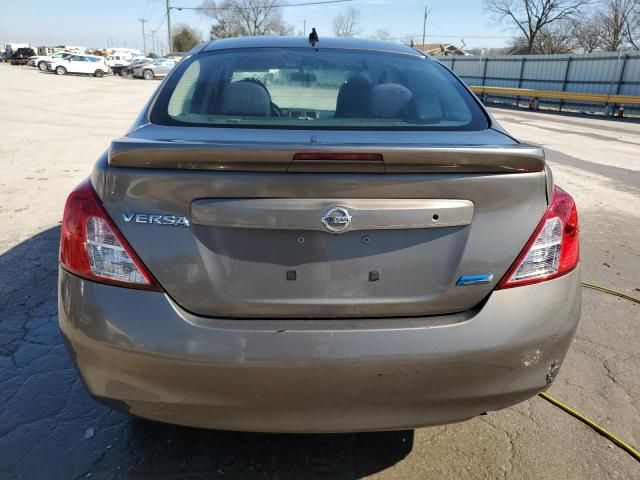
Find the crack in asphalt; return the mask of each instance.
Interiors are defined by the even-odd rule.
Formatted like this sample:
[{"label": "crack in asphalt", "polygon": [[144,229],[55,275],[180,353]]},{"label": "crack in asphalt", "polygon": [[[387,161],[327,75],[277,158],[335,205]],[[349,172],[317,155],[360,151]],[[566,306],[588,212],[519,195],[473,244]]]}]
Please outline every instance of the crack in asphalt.
[{"label": "crack in asphalt", "polygon": [[517,432],[515,431],[512,432],[495,425],[483,417],[480,417],[480,420],[487,425],[506,436],[509,446],[509,455],[507,459],[507,468],[502,470],[503,476],[505,480],[507,479],[510,472],[513,471],[513,460],[515,457],[515,441],[514,437],[517,438]]},{"label": "crack in asphalt", "polygon": [[523,406],[525,404],[530,405],[528,406],[528,410],[527,412],[523,411],[517,406],[512,409],[512,411],[521,416],[522,416],[528,420],[533,423],[536,428],[542,428],[542,427],[532,416],[531,401],[523,402]]},{"label": "crack in asphalt", "polygon": [[[636,399],[636,395],[634,391],[634,386],[618,378],[617,374],[609,363],[612,359],[603,358],[597,354],[586,351],[576,344],[574,347],[576,351],[597,361],[598,364],[602,365],[606,378],[612,383],[623,390],[629,397],[629,405],[640,412],[640,406]],[[612,399],[597,390],[596,393],[606,400],[608,403],[612,403]],[[573,386],[583,388],[578,384],[572,383],[566,382]]]}]

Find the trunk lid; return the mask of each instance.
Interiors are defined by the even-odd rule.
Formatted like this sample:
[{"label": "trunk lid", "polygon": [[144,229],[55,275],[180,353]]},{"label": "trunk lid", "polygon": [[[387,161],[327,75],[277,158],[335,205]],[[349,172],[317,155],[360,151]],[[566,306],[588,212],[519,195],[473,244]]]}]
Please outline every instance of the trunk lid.
[{"label": "trunk lid", "polygon": [[[544,156],[539,148],[517,144],[507,136],[492,130],[480,132],[325,132],[164,127],[148,125],[113,143],[99,192],[107,210],[144,263],[168,293],[181,307],[200,315],[226,317],[323,318],[413,316],[459,312],[475,306],[489,294],[521,250],[547,207]],[[486,284],[458,285],[459,277],[473,275],[493,276]]]}]

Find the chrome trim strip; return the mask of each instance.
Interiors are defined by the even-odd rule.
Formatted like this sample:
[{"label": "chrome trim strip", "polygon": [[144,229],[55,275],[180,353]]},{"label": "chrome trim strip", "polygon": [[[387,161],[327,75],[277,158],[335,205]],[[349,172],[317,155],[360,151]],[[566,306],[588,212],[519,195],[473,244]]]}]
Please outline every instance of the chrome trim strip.
[{"label": "chrome trim strip", "polygon": [[471,201],[455,199],[318,199],[298,198],[220,199],[198,199],[191,204],[191,218],[193,224],[220,227],[327,231],[321,219],[330,211],[340,209],[348,212],[350,223],[343,231],[362,230],[408,229],[438,228],[470,225],[473,217],[474,205]]}]

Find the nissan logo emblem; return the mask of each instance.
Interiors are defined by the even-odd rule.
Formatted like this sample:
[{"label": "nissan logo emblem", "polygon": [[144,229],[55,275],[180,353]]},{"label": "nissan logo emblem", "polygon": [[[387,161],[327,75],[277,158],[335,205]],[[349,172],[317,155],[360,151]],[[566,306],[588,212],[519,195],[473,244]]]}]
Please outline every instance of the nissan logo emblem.
[{"label": "nissan logo emblem", "polygon": [[332,233],[341,233],[348,229],[351,223],[352,218],[344,207],[332,207],[322,216],[321,220],[326,230]]}]

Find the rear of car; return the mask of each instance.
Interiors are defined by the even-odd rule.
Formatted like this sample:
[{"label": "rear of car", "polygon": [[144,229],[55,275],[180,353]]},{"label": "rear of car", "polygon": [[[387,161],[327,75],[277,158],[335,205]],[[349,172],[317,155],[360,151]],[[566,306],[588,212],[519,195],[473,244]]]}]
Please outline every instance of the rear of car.
[{"label": "rear of car", "polygon": [[62,225],[59,307],[61,329],[84,381],[95,398],[139,416],[186,425],[253,431],[322,432],[397,429],[458,421],[517,403],[549,387],[566,353],[580,316],[577,213],[572,198],[554,185],[541,148],[519,144],[495,124],[470,91],[442,65],[409,48],[379,42],[324,40],[313,48],[303,39],[266,38],[218,41],[193,51],[167,77],[126,137],[114,140],[88,180],[69,196]]},{"label": "rear of car", "polygon": [[91,55],[87,55],[87,60],[91,66],[90,66],[87,72],[95,77],[100,78],[107,74],[112,73],[110,66],[106,63],[104,57]]}]

